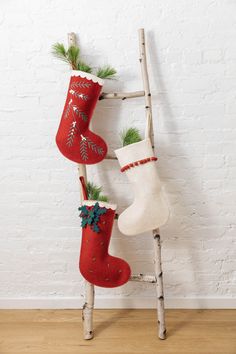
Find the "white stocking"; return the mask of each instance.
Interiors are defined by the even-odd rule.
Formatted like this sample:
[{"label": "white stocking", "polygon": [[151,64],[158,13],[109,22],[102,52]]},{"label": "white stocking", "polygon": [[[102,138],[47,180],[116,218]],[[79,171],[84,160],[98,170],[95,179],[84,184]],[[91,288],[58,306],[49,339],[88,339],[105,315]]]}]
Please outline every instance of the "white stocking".
[{"label": "white stocking", "polygon": [[149,138],[141,141],[124,147],[115,151],[117,157],[121,167],[121,171],[124,170],[133,187],[134,195],[134,201],[119,217],[118,222],[118,226],[121,232],[126,235],[136,235],[147,231],[156,229],[166,223],[169,215],[169,211],[160,182],[157,169],[157,163],[155,160],[154,153]]}]

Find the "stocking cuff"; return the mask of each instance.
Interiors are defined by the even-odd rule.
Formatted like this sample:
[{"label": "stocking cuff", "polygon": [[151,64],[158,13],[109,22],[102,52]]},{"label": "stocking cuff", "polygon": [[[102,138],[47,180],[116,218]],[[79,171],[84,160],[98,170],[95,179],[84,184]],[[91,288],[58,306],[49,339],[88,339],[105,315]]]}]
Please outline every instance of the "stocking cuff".
[{"label": "stocking cuff", "polygon": [[144,139],[142,141],[128,145],[122,148],[115,150],[115,153],[119,161],[121,167],[123,167],[131,164],[138,161],[142,161],[148,158],[153,158],[154,154],[150,140],[151,139]]},{"label": "stocking cuff", "polygon": [[117,206],[116,204],[111,204],[107,202],[98,201],[94,200],[84,200],[82,203],[82,205],[89,206],[94,206],[97,202],[99,206],[99,207],[103,208],[104,206],[107,210],[108,209],[116,210]]},{"label": "stocking cuff", "polygon": [[78,76],[82,78],[86,78],[88,80],[92,81],[93,83],[97,83],[101,86],[105,85],[104,84],[104,80],[92,74],[85,72],[77,70],[72,70],[72,72],[71,76]]}]

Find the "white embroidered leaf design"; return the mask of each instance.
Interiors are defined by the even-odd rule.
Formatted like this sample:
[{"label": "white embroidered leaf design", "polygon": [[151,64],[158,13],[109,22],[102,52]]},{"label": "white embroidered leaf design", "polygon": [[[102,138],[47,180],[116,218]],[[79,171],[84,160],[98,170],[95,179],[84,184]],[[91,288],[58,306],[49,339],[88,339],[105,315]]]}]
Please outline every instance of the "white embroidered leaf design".
[{"label": "white embroidered leaf design", "polygon": [[82,137],[82,139],[80,143],[80,153],[83,160],[88,160],[88,148],[95,152],[96,154],[101,155],[102,155],[104,151],[102,147],[100,147],[89,138],[87,137]]},{"label": "white embroidered leaf design", "polygon": [[88,145],[89,148],[93,150],[91,151],[93,151],[99,155],[102,155],[104,151],[102,147],[100,147],[89,138],[86,138]]},{"label": "white embroidered leaf design", "polygon": [[66,119],[68,118],[70,110],[70,105],[68,105],[65,111],[65,115],[64,115]]},{"label": "white embroidered leaf design", "polygon": [[79,99],[83,99],[81,100],[87,101],[89,98],[89,96],[82,93],[74,90],[72,89],[69,90],[70,94],[78,98]]},{"label": "white embroidered leaf design", "polygon": [[80,142],[80,152],[82,159],[86,161],[87,160],[88,160],[87,144],[87,141],[84,139],[83,138]]},{"label": "white embroidered leaf design", "polygon": [[66,145],[68,145],[70,148],[73,144],[75,135],[78,131],[78,129],[76,125],[76,124],[75,120],[74,122],[72,122],[70,126],[68,135]]},{"label": "white embroidered leaf design", "polygon": [[77,98],[84,100],[85,101],[87,101],[89,97],[90,96],[77,92],[76,90],[74,94]]},{"label": "white embroidered leaf design", "polygon": [[91,83],[83,82],[76,82],[78,83],[73,83],[71,84],[71,88],[89,88],[91,85]]},{"label": "white embroidered leaf design", "polygon": [[86,114],[84,112],[80,111],[79,110],[79,115],[85,123],[86,121],[87,123],[88,118]]},{"label": "white embroidered leaf design", "polygon": [[81,117],[84,122],[87,122],[88,118],[88,117],[82,110],[81,112],[77,106],[74,107],[76,108],[73,108],[76,115],[80,117]]},{"label": "white embroidered leaf design", "polygon": [[72,101],[72,99],[70,99],[70,100],[67,107],[66,108],[64,115],[65,119],[67,119],[69,115],[70,110]]}]

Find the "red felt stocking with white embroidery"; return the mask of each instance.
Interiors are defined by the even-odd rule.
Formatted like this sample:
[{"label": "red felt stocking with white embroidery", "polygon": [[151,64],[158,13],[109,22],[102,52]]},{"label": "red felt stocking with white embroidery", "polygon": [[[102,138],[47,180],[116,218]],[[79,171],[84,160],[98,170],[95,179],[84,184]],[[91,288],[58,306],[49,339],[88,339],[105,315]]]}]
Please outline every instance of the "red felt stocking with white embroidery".
[{"label": "red felt stocking with white embroidery", "polygon": [[61,153],[67,158],[75,162],[85,164],[94,164],[103,160],[107,152],[107,146],[104,140],[89,129],[91,118],[102,88],[103,82],[104,81],[93,75],[79,71],[73,71],[70,81],[65,105],[56,138],[57,145]]}]

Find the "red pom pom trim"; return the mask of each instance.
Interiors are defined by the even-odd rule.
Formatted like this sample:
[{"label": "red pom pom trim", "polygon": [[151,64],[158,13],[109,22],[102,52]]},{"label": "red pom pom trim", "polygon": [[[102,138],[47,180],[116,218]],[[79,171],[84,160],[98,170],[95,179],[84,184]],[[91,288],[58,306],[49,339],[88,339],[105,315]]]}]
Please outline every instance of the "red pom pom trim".
[{"label": "red pom pom trim", "polygon": [[148,162],[157,161],[158,159],[158,158],[153,156],[148,158],[147,158],[133,162],[134,163],[130,163],[124,166],[119,170],[122,172],[124,172],[129,169],[146,163]]}]

